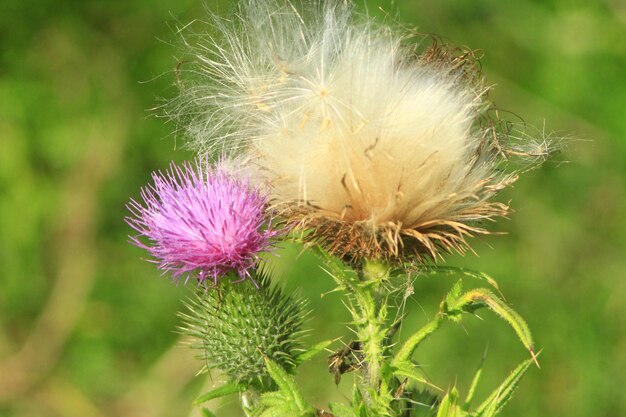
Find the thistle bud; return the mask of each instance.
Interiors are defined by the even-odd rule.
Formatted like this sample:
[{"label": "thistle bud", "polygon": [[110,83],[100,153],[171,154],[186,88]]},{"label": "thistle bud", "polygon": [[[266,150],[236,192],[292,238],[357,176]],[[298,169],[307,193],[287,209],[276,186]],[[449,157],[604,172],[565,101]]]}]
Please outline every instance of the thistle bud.
[{"label": "thistle bud", "polygon": [[265,367],[264,358],[268,358],[277,363],[289,372],[294,370],[297,364],[296,356],[302,351],[303,322],[308,313],[305,302],[297,297],[286,294],[280,289],[271,285],[268,274],[262,270],[253,274],[254,283],[251,279],[236,285],[226,279],[218,289],[199,288],[195,296],[188,301],[186,312],[179,314],[183,320],[181,331],[193,338],[192,347],[200,351],[199,358],[205,361],[205,369],[219,369],[233,381],[259,388],[267,387],[271,382]]}]

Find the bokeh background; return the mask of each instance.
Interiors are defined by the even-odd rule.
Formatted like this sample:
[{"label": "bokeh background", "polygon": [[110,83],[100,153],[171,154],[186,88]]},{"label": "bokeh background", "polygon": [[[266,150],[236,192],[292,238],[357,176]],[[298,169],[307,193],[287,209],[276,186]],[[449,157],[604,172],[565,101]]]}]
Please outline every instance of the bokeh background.
[{"label": "bokeh background", "polygon": [[[124,224],[125,204],[147,182],[151,171],[190,157],[172,125],[150,110],[176,95],[174,69],[179,59],[177,28],[206,15],[200,0],[97,0],[89,1],[1,0],[0,5],[0,417],[66,416],[198,416],[190,400],[219,381],[219,377],[194,376],[200,364],[179,340],[176,313],[189,289],[173,285],[149,264],[140,260],[144,253],[126,243],[130,229]],[[447,263],[485,271],[498,279],[508,301],[527,319],[541,348],[542,369],[531,369],[503,416],[625,417],[626,413],[626,3],[619,0],[521,0],[433,1],[399,0],[394,3],[367,1],[365,6],[375,15],[380,5],[407,25],[444,36],[450,43],[484,51],[483,67],[498,107],[512,110],[537,131],[570,138],[561,155],[525,176],[501,198],[512,201],[516,214],[496,226],[509,234],[473,240],[479,256],[451,257]],[[435,383],[446,388],[456,383],[463,393],[487,345],[488,353],[479,395],[485,395],[527,354],[509,328],[487,312],[481,319],[467,318],[462,326],[448,325],[419,351],[419,359]],[[342,322],[349,320],[336,295],[319,296],[333,287],[309,255],[298,256],[299,247],[285,247],[276,263],[285,286],[302,289],[315,310],[311,341],[346,335]],[[454,281],[447,277],[417,279],[403,334],[425,322]],[[341,399],[346,386],[335,388],[322,359],[304,367],[301,378],[307,397],[321,406],[327,398]],[[233,399],[209,405],[220,416],[238,416]],[[226,14],[233,4],[207,1],[207,5]]]}]

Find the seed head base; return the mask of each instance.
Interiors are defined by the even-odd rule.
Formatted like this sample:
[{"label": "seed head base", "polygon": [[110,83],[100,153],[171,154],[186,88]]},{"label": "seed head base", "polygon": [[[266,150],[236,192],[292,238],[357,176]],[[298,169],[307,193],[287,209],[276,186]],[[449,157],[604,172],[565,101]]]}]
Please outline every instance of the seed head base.
[{"label": "seed head base", "polygon": [[[503,203],[485,201],[480,204],[472,206],[448,219],[441,218],[429,219],[413,224],[404,224],[400,221],[390,221],[376,224],[372,220],[346,221],[331,213],[301,202],[283,205],[280,215],[293,230],[300,232],[298,238],[306,243],[317,244],[332,254],[352,263],[359,263],[366,259],[380,259],[392,263],[437,261],[442,259],[444,254],[455,252],[463,254],[471,250],[465,238],[480,235],[494,233],[480,226],[480,220],[491,220],[496,217],[505,217],[510,211],[509,205]],[[515,178],[510,178],[508,183],[514,182]]]}]

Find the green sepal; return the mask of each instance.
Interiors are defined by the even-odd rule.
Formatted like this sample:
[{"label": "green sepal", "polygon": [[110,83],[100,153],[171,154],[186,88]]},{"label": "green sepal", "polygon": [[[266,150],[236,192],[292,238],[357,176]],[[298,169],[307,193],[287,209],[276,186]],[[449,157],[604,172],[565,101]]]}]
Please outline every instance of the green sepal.
[{"label": "green sepal", "polygon": [[214,389],[196,398],[193,403],[194,405],[198,405],[211,400],[225,396],[241,392],[245,390],[245,386],[234,382],[231,382]]},{"label": "green sepal", "polygon": [[501,410],[506,403],[512,396],[522,377],[534,361],[534,357],[521,363],[503,382],[499,387],[492,392],[489,396],[475,411],[470,414],[473,417],[492,417],[501,411]]}]

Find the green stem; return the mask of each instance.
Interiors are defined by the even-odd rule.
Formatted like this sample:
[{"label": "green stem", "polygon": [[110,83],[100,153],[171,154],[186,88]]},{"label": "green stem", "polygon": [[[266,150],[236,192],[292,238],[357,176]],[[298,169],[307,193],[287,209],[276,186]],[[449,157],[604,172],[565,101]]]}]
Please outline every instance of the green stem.
[{"label": "green stem", "polygon": [[398,365],[409,360],[420,343],[423,341],[439,328],[441,324],[445,319],[445,315],[438,312],[434,319],[425,325],[408,339],[397,353],[392,362],[392,366]]},{"label": "green stem", "polygon": [[383,264],[376,262],[366,262],[359,276],[362,282],[356,294],[355,298],[360,315],[357,319],[357,331],[365,365],[363,369],[363,395],[371,409],[379,414],[388,411],[391,395],[387,392],[387,384],[382,379],[382,371],[385,358],[385,338],[388,330],[387,319],[387,296],[384,292],[382,283],[388,276],[388,268]]},{"label": "green stem", "polygon": [[[370,388],[374,390],[378,390],[378,381],[380,380],[381,360],[383,353],[383,348],[382,344],[384,339],[383,328],[384,324],[377,315],[379,307],[370,293],[370,299],[367,303],[364,312],[364,321],[363,326],[359,332],[362,345],[362,350],[366,358],[367,367],[366,376],[366,381]],[[367,308],[373,306],[375,308]]]}]

